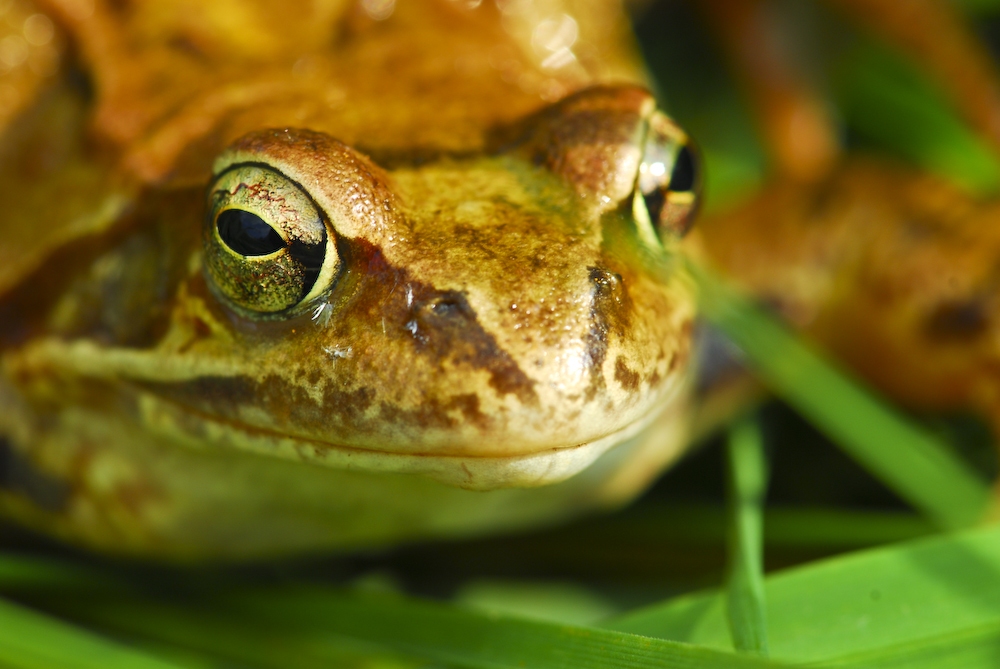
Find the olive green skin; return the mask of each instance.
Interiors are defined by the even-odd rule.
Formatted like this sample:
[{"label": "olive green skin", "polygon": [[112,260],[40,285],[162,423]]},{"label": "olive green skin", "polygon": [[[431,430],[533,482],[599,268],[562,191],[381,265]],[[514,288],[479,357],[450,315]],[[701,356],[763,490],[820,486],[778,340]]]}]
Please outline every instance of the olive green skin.
[{"label": "olive green skin", "polygon": [[[542,523],[590,508],[621,504],[639,493],[682,448],[694,297],[676,259],[675,240],[642,216],[634,189],[656,104],[640,84],[599,85],[605,79],[642,81],[615,7],[585,14],[568,2],[582,45],[601,45],[606,56],[553,71],[530,52],[531,24],[503,31],[497,9],[430,0],[400,4],[393,16],[379,22],[352,6],[328,13],[324,25],[269,22],[261,4],[240,15],[263,17],[251,27],[271,51],[241,47],[247,29],[212,13],[217,41],[177,40],[190,23],[168,15],[148,24],[143,5],[126,19],[102,5],[87,19],[39,2],[78,46],[78,64],[95,82],[93,99],[59,76],[47,83],[3,135],[0,189],[12,211],[1,223],[0,282],[0,444],[9,466],[0,487],[2,512],[41,531],[99,550],[163,559],[244,559],[306,551],[354,549],[428,537],[476,534]],[[262,166],[269,184],[301,194],[319,214],[333,257],[315,286],[289,271],[259,300],[260,273],[225,255],[217,230],[219,180],[244,165]],[[369,72],[391,72],[393,85],[373,86]],[[38,235],[25,232],[40,219],[55,221]]]}]

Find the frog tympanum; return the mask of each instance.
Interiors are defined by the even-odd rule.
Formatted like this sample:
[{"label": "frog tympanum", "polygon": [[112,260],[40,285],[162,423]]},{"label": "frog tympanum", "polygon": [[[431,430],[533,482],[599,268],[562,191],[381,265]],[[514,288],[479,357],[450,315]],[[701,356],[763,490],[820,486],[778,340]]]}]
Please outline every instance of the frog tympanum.
[{"label": "frog tympanum", "polygon": [[166,558],[243,558],[308,550],[343,549],[525,526],[633,498],[682,448],[693,300],[674,248],[696,206],[697,174],[687,138],[659,109],[645,87],[616,7],[579,12],[572,2],[542,10],[533,3],[400,2],[320,3],[291,13],[275,2],[88,3],[54,0],[17,6],[36,22],[51,20],[53,42],[64,46],[60,70],[29,77],[0,142],[0,193],[5,204],[0,255],[0,505],[4,514],[53,535],[101,550]]}]

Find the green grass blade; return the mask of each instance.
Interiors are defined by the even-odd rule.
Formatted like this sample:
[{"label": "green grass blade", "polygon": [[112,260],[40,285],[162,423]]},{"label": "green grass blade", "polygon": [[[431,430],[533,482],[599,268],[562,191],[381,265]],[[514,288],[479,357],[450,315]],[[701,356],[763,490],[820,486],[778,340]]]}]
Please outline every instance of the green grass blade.
[{"label": "green grass blade", "polygon": [[982,517],[990,497],[987,486],[937,439],[907,421],[831,366],[804,345],[782,325],[725,286],[704,269],[691,267],[700,288],[702,314],[744,351],[753,370],[769,388],[796,409],[889,487],[945,529],[970,526]]},{"label": "green grass blade", "polygon": [[384,648],[361,641],[327,633],[318,634],[313,631],[305,635],[221,611],[210,601],[191,601],[168,602],[132,597],[70,603],[58,602],[53,604],[60,612],[99,628],[109,629],[147,643],[182,649],[222,660],[223,664],[258,669],[319,669],[325,667],[349,667],[353,669],[413,669],[424,664],[421,660],[403,657]]},{"label": "green grass blade", "polygon": [[727,547],[729,558],[727,570],[727,614],[734,647],[738,650],[763,655],[768,655],[767,627],[763,581],[763,518],[762,509],[767,483],[767,473],[760,432],[755,422],[747,418],[731,428],[727,445],[727,467],[730,525]]},{"label": "green grass blade", "polygon": [[[338,647],[345,639],[370,644],[373,657],[394,653],[424,661],[483,669],[554,668],[579,669],[636,669],[660,667],[675,669],[732,669],[781,666],[766,660],[660,639],[653,639],[605,629],[572,626],[467,610],[457,606],[380,593],[347,592],[320,587],[239,591],[221,600],[190,601],[191,619],[185,619],[182,610],[149,601],[115,599],[75,608],[74,616],[150,641],[159,641],[198,649],[220,657],[254,661],[252,666],[273,667],[275,648],[295,649],[295,658],[282,665],[292,669],[317,666],[337,659]],[[245,630],[245,641],[239,641],[233,630]]]},{"label": "green grass blade", "polygon": [[[770,650],[773,657],[789,662],[857,666],[995,667],[1000,649],[1000,527],[990,527],[837,557],[769,576],[765,582]],[[627,614],[609,623],[609,627],[639,634],[656,635],[722,649],[730,646],[723,593],[707,592],[678,597],[665,603]]]},{"label": "green grass blade", "polygon": [[176,669],[179,665],[162,660],[38,613],[8,601],[0,600],[0,666],[22,669]]},{"label": "green grass blade", "polygon": [[235,597],[233,614],[275,627],[337,634],[365,640],[433,661],[469,667],[500,668],[632,669],[660,667],[701,669],[775,666],[768,661],[750,656],[740,656],[661,639],[647,638],[599,628],[580,627],[470,611],[455,606],[375,593],[352,593],[300,589]]}]

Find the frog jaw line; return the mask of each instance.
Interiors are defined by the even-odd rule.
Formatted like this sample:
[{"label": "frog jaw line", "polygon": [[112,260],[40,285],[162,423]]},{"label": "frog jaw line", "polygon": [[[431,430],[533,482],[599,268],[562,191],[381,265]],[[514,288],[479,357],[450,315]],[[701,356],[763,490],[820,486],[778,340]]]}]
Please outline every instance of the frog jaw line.
[{"label": "frog jaw line", "polygon": [[[424,476],[450,486],[482,491],[514,487],[527,488],[554,484],[580,473],[608,451],[642,433],[663,412],[656,409],[643,418],[607,435],[585,443],[550,448],[532,453],[507,456],[483,456],[399,453],[340,446],[328,442],[282,435],[197,414],[146,391],[139,398],[140,416],[145,424],[154,431],[196,449],[204,449],[207,442],[213,447],[227,448],[339,469],[380,473]],[[668,402],[657,409],[665,409],[674,403]]]}]

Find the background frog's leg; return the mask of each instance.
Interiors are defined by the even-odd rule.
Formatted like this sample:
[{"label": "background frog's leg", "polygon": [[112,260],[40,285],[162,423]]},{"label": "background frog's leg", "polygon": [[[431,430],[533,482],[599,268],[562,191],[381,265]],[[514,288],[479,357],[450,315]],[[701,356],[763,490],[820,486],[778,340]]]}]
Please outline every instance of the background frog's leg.
[{"label": "background frog's leg", "polygon": [[840,7],[860,24],[867,26],[881,39],[892,42],[932,76],[974,128],[988,140],[996,151],[1000,152],[1000,80],[997,69],[990,55],[965,23],[952,3],[934,0],[828,0],[833,4]]},{"label": "background frog's leg", "polygon": [[702,0],[698,4],[728,53],[730,63],[748,94],[775,168],[782,175],[800,181],[815,181],[827,174],[839,152],[837,129],[823,100],[796,62],[796,55],[783,34],[776,8],[769,0]]}]

